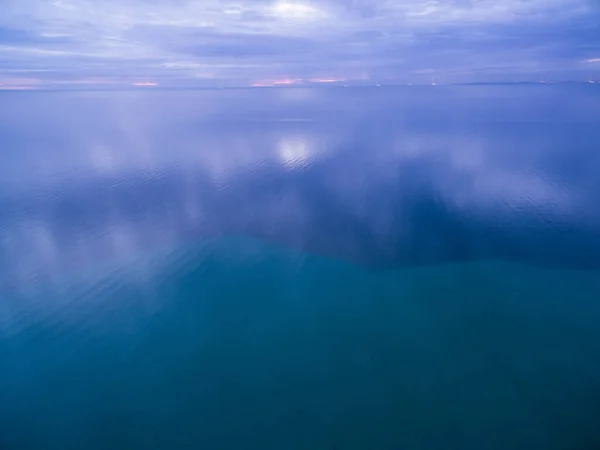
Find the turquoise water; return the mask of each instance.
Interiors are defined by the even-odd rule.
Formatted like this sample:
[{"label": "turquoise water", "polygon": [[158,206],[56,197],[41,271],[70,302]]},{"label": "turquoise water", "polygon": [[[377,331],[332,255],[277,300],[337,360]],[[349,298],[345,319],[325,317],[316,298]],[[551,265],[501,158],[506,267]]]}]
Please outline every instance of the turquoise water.
[{"label": "turquoise water", "polygon": [[600,157],[600,96],[588,87],[535,86],[420,89],[303,89],[130,93],[5,93],[0,102],[0,142],[4,151],[0,174],[0,450],[141,449],[273,449],[564,450],[600,448]]},{"label": "turquoise water", "polygon": [[11,363],[0,374],[4,448],[511,448],[584,448],[597,437],[600,361],[597,316],[600,312],[600,280],[596,273],[541,269],[508,262],[468,263],[409,269],[371,271],[349,263],[293,252],[250,239],[224,239],[153,256],[165,266],[150,268],[141,260],[81,275],[69,285],[60,282],[19,298],[14,317],[4,318],[0,356]]}]

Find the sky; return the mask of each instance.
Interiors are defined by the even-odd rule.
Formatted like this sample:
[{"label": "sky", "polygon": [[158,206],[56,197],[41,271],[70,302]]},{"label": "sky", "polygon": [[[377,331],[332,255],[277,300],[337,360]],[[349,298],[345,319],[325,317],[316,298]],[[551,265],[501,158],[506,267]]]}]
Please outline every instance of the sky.
[{"label": "sky", "polygon": [[143,89],[166,87],[284,86],[310,84],[413,84],[481,82],[600,79],[600,0],[319,0],[247,0],[0,0],[0,89],[93,88],[129,87]]}]

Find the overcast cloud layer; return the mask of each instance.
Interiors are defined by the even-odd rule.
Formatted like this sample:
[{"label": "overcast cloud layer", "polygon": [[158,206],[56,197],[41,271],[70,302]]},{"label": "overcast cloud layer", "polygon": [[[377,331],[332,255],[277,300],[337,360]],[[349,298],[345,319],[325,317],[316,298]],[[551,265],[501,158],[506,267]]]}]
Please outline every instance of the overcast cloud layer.
[{"label": "overcast cloud layer", "polygon": [[150,86],[235,86],[325,82],[354,83],[446,83],[482,81],[586,80],[590,77],[600,79],[600,3],[596,0],[323,0],[250,0],[245,2],[205,0],[1,0],[0,5],[0,88],[81,87]]}]

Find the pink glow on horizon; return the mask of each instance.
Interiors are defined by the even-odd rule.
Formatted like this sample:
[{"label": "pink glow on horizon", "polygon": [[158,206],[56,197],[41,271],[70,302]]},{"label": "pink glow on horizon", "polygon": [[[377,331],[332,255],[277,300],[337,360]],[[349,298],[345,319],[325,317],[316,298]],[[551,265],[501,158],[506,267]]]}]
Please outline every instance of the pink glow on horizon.
[{"label": "pink glow on horizon", "polygon": [[288,78],[284,79],[272,80],[256,82],[251,85],[253,87],[269,87],[287,85],[298,84],[304,82],[304,80],[300,78],[296,79],[291,79]]},{"label": "pink glow on horizon", "polygon": [[115,84],[116,82],[115,80],[107,79],[83,79],[79,80],[69,81],[65,82],[68,84],[72,83],[73,84]]},{"label": "pink glow on horizon", "polygon": [[144,87],[149,87],[158,86],[158,83],[154,82],[136,82],[132,83],[133,86]]},{"label": "pink glow on horizon", "polygon": [[332,83],[346,81],[346,78],[336,78],[333,77],[329,78],[313,78],[306,80],[307,79],[298,78],[294,79],[290,78],[279,79],[273,80],[265,80],[254,83],[250,86],[255,87],[263,87],[286,86],[300,84],[308,82],[313,83]]},{"label": "pink glow on horizon", "polygon": [[16,85],[6,85],[0,84],[0,90],[34,90],[38,89],[34,86]]},{"label": "pink glow on horizon", "polygon": [[283,79],[281,80],[275,80],[273,83],[276,85],[287,85],[302,81],[301,79],[294,80],[292,79]]},{"label": "pink glow on horizon", "polygon": [[9,86],[13,87],[18,86],[23,87],[32,86],[32,87],[43,83],[41,80],[34,78],[9,77],[7,78],[0,78],[0,87],[4,87]]},{"label": "pink glow on horizon", "polygon": [[311,82],[320,83],[330,83],[337,82],[346,81],[346,79],[342,78],[315,78],[310,80]]}]

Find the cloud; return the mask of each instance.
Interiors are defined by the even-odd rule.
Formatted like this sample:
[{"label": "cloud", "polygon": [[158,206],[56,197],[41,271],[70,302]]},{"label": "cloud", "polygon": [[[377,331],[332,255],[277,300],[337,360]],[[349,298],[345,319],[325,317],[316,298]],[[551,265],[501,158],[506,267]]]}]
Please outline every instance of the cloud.
[{"label": "cloud", "polygon": [[249,0],[244,2],[212,0],[118,0],[4,0],[0,6],[0,77],[15,71],[45,73],[38,76],[51,84],[56,80],[82,80],[101,77],[128,84],[141,77],[168,86],[211,84],[250,85],[262,79],[340,77],[350,79],[382,79],[391,82],[423,81],[422,70],[433,69],[441,81],[495,81],[543,75],[566,79],[581,77],[581,60],[592,62],[600,50],[600,9],[593,0],[434,0],[380,1],[354,0]]}]

